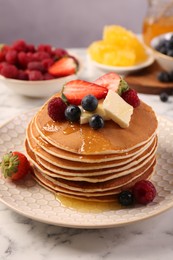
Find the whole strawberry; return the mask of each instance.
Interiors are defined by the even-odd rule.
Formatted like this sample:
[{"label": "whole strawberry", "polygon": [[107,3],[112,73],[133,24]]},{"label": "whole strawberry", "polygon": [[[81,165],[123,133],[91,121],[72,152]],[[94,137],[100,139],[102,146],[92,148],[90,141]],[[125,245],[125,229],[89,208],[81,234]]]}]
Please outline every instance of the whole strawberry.
[{"label": "whole strawberry", "polygon": [[4,177],[7,178],[7,177],[11,179],[12,180],[18,180],[22,178],[29,173],[31,167],[29,162],[25,155],[19,152],[15,151],[14,152],[10,152],[4,155],[0,164],[1,170]]},{"label": "whole strawberry", "polygon": [[139,106],[140,104],[140,100],[138,96],[136,91],[133,89],[130,88],[126,91],[122,92],[121,97],[129,104],[135,108]]},{"label": "whole strawberry", "polygon": [[55,121],[63,121],[65,118],[65,111],[67,107],[66,103],[59,97],[54,97],[56,98],[53,98],[49,101],[48,106],[48,114],[50,117],[51,118]]}]

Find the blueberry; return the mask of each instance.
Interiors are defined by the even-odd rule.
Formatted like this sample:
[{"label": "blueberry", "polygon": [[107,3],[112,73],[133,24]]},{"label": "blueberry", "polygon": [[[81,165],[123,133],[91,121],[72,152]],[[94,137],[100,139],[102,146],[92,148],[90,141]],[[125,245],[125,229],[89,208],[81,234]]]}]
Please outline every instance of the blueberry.
[{"label": "blueberry", "polygon": [[84,110],[91,112],[95,110],[96,109],[98,105],[98,101],[96,97],[92,95],[88,95],[86,96],[82,99],[81,104]]},{"label": "blueberry", "polygon": [[170,82],[171,80],[169,73],[165,71],[161,71],[158,75],[157,77],[159,81],[164,82]]},{"label": "blueberry", "polygon": [[95,130],[102,128],[103,128],[104,124],[104,120],[103,119],[100,115],[96,114],[95,114],[90,118],[89,123],[90,127],[91,127]]},{"label": "blueberry", "polygon": [[160,95],[160,100],[163,102],[167,102],[169,97],[169,96],[166,92],[162,92]]},{"label": "blueberry", "polygon": [[167,55],[171,57],[173,57],[173,49],[169,49],[167,52]]},{"label": "blueberry", "polygon": [[75,122],[79,121],[81,113],[81,111],[79,107],[75,105],[70,105],[66,108],[65,112],[65,116],[68,121]]},{"label": "blueberry", "polygon": [[133,195],[131,191],[125,190],[118,194],[118,201],[121,205],[125,206],[129,206],[133,204],[134,203],[134,199]]}]

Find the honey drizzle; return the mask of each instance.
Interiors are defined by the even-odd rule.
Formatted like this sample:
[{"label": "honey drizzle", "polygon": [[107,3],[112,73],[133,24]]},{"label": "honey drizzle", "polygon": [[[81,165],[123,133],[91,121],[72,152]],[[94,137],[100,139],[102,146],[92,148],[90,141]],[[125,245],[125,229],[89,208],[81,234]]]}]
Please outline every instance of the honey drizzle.
[{"label": "honey drizzle", "polygon": [[57,194],[55,194],[55,197],[57,201],[62,205],[60,206],[66,207],[70,209],[77,210],[75,211],[86,213],[99,213],[107,211],[116,210],[122,209],[122,207],[116,200],[112,202],[100,202],[88,201],[72,198],[67,197],[63,195]]}]

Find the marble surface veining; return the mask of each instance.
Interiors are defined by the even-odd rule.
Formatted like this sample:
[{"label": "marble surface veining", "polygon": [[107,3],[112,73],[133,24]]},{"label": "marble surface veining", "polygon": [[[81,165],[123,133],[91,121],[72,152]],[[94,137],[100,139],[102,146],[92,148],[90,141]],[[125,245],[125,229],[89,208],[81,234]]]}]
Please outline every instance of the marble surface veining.
[{"label": "marble surface veining", "polygon": [[[36,260],[75,259],[89,260],[108,259],[121,259],[125,260],[144,259],[152,260],[173,259],[173,208],[157,216],[147,220],[124,226],[108,229],[85,229],[65,228],[41,223],[20,215],[9,208],[0,202],[0,260],[19,260],[23,259],[28,260],[32,259]],[[35,99],[19,96],[4,87],[0,86],[0,125],[7,121],[14,116],[22,112],[42,105],[46,99]],[[158,96],[154,95],[148,95],[140,94],[140,98],[145,102],[152,106],[158,115],[173,120],[173,99],[171,96],[168,102],[164,103],[160,101]],[[87,61],[85,55],[85,51],[77,48],[76,52],[85,62],[84,71],[81,78],[90,80],[96,78],[99,74],[98,70],[97,72],[87,66]]]}]

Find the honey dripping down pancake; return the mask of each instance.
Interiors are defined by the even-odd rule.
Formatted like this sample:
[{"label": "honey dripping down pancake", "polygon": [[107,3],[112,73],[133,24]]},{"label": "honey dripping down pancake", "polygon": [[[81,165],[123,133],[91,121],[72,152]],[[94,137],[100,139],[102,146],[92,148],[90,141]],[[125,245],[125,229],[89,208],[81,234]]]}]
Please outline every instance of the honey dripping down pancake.
[{"label": "honey dripping down pancake", "polygon": [[[141,101],[135,108],[127,102],[116,91],[107,90],[105,97],[99,102],[99,107],[105,121],[103,126],[96,130],[88,121],[80,124],[79,120],[72,122],[66,119],[54,121],[48,113],[51,100],[61,100],[57,102],[64,102],[61,97],[61,93],[57,93],[46,102],[34,116],[28,125],[26,133],[25,147],[27,155],[33,167],[33,178],[43,187],[49,190],[62,198],[68,198],[94,202],[109,202],[117,200],[117,195],[122,191],[132,188],[135,183],[142,180],[150,179],[154,171],[156,163],[157,139],[157,129],[158,123],[154,112],[151,107]],[[122,113],[122,118],[117,117],[120,115],[112,115],[111,97],[115,98],[119,105],[119,110],[127,108],[127,116]],[[85,113],[84,109],[78,104],[77,109],[81,109],[80,113]],[[67,83],[68,88],[73,82]],[[94,113],[90,113],[91,118]],[[117,85],[120,86],[120,80]],[[110,100],[107,99],[111,96]],[[103,88],[103,86],[98,87]]]}]

